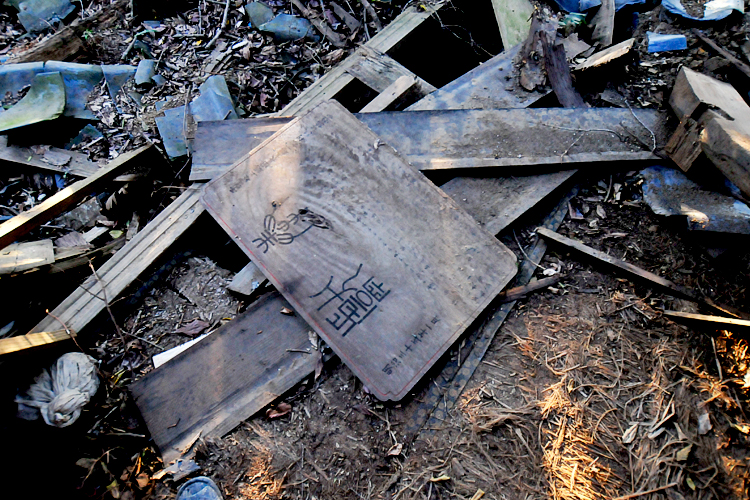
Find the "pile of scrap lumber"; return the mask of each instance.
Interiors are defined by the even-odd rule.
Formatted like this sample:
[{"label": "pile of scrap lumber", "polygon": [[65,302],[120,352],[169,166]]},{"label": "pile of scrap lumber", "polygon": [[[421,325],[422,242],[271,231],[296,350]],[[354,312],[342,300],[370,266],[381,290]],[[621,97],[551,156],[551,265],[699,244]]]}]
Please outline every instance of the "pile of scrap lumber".
[{"label": "pile of scrap lumber", "polygon": [[[405,398],[460,337],[473,344],[470,358],[448,362],[428,398],[436,403],[446,393],[453,405],[517,298],[553,281],[528,284],[546,249],[545,240],[565,245],[671,293],[696,302],[713,314],[736,317],[738,313],[710,302],[666,280],[555,233],[568,211],[572,179],[580,168],[635,170],[659,159],[665,135],[662,115],[646,109],[588,107],[575,89],[562,41],[522,9],[507,17],[500,2],[494,2],[506,50],[439,90],[386,54],[443,5],[411,8],[305,91],[276,116],[198,123],[192,138],[191,185],[162,212],[118,247],[117,252],[25,335],[0,340],[0,355],[64,341],[81,334],[207,210],[250,259],[230,289],[253,298],[270,283],[276,290],[254,301],[243,313],[136,381],[130,389],[166,464],[182,475],[198,437],[223,435],[320,369],[323,359],[320,337],[378,399],[396,401]],[[745,116],[750,110],[731,87],[683,68],[670,102],[681,121],[666,150],[684,171],[703,153],[750,197]],[[138,163],[154,162],[149,146],[121,157],[32,209],[0,224],[0,265],[16,272],[54,262],[56,255],[44,242],[14,243],[35,228],[70,209]],[[494,236],[548,197],[563,199],[541,222],[537,239],[521,261]],[[336,101],[337,94],[355,80],[376,91],[377,96],[354,114]],[[575,70],[585,72],[617,60],[634,46],[632,39],[593,54]],[[533,107],[546,95],[545,78],[563,107]],[[453,179],[437,187],[423,172],[452,171]],[[408,432],[415,433],[431,417],[428,412]],[[511,282],[517,286],[500,295]]]}]

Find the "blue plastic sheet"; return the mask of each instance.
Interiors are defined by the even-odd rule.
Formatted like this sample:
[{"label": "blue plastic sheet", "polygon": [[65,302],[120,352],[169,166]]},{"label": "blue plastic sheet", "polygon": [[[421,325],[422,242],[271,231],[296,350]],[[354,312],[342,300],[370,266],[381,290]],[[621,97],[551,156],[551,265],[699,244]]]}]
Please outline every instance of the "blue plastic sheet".
[{"label": "blue plastic sheet", "polygon": [[54,119],[61,115],[66,106],[66,94],[62,76],[59,72],[39,73],[34,76],[31,87],[24,97],[12,107],[0,115],[0,131],[9,130],[28,125]]},{"label": "blue plastic sheet", "polygon": [[677,50],[682,50],[687,49],[687,40],[684,35],[666,34],[659,34],[651,32],[647,32],[648,46],[648,52],[650,53]]},{"label": "blue plastic sheet", "polygon": [[52,23],[65,19],[75,8],[73,4],[68,0],[26,0],[18,3],[17,7],[19,11],[18,18],[21,23],[28,32],[34,32],[41,31],[50,27]]},{"label": "blue plastic sheet", "polygon": [[[575,12],[580,13],[601,5],[601,0],[555,0],[559,7],[563,10],[569,12]],[[644,4],[646,0],[615,0],[615,9],[618,11],[628,5]]]},{"label": "blue plastic sheet", "polygon": [[679,0],[663,0],[662,5],[670,12],[681,16],[688,19],[700,21],[712,21],[724,19],[735,10],[739,12],[744,12],[744,4],[743,0],[714,0],[707,2],[704,6],[704,16],[701,18],[694,17],[689,15]]},{"label": "blue plastic sheet", "polygon": [[45,63],[45,71],[52,72],[58,72],[62,75],[65,85],[66,103],[64,116],[68,116],[83,119],[96,119],[95,115],[85,107],[89,95],[95,86],[99,84],[103,78],[103,71],[99,65],[94,65],[71,63],[55,61],[49,61]]}]

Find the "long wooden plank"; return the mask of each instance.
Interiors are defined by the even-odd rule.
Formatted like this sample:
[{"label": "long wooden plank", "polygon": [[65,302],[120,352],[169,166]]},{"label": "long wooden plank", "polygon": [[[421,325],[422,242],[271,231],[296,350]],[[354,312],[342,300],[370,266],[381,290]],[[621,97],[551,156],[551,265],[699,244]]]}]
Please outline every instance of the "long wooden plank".
[{"label": "long wooden plank", "polygon": [[72,208],[90,194],[94,192],[102,186],[139,162],[143,162],[148,160],[145,153],[153,148],[149,145],[122,155],[94,174],[63,189],[33,208],[16,216],[0,225],[0,248],[3,248],[48,221]]},{"label": "long wooden plank", "polygon": [[189,447],[198,435],[202,437],[220,437],[257,412],[290,389],[303,378],[314,372],[320,353],[311,346],[308,336],[309,327],[300,317],[281,314],[281,310],[290,305],[275,292],[260,299],[232,321],[158,368],[152,371],[129,387],[165,463],[180,457],[182,451]]},{"label": "long wooden plank", "polygon": [[670,318],[701,324],[705,326],[717,329],[747,332],[750,329],[750,321],[741,319],[723,317],[691,313],[676,311],[664,310],[663,314]]},{"label": "long wooden plank", "polygon": [[[401,400],[415,384],[515,274],[515,256],[497,240],[477,226],[476,222],[448,197],[407,164],[389,147],[377,146],[378,138],[340,105],[331,100],[288,124],[234,167],[206,186],[202,200],[208,209],[292,305],[379,399]],[[436,234],[451,235],[436,239]]]},{"label": "long wooden plank", "polygon": [[58,330],[61,326],[75,333],[81,330],[106,307],[102,292],[102,285],[106,290],[107,298],[112,301],[162,254],[193,222],[205,210],[199,201],[200,192],[198,187],[190,187],[176,199],[145,227],[117,253],[97,270],[100,281],[93,275],[84,281],[82,285],[52,311],[51,315],[35,326],[29,333]]},{"label": "long wooden plank", "polygon": [[42,332],[0,339],[0,355],[3,355],[28,349],[42,346],[70,339],[69,333],[64,330],[58,330],[50,332]]},{"label": "long wooden plank", "polygon": [[539,236],[563,246],[625,272],[632,277],[649,283],[658,287],[671,295],[691,300],[711,310],[722,314],[736,316],[726,308],[713,303],[710,299],[701,297],[691,290],[643,269],[588,246],[579,241],[563,236],[546,228],[540,227],[535,231]]},{"label": "long wooden plank", "polygon": [[436,90],[436,88],[410,71],[398,62],[383,53],[374,50],[365,45],[357,51],[362,57],[347,69],[347,72],[374,90],[380,93],[384,92],[400,78],[409,77],[415,81],[415,91],[422,97]]},{"label": "long wooden plank", "polygon": [[498,25],[502,42],[504,47],[512,47],[524,41],[528,34],[534,9],[529,0],[492,0],[492,5]]},{"label": "long wooden plank", "polygon": [[[473,110],[443,110],[439,111],[363,113],[355,115],[387,144],[393,147],[416,168],[426,170],[555,165],[592,162],[658,160],[653,153],[644,150],[642,144],[653,144],[649,129],[657,134],[657,148],[663,141],[661,114],[653,110],[632,110],[613,108],[592,108],[581,110],[554,108],[538,109]],[[286,123],[288,119],[277,118],[203,122],[198,125],[195,143],[195,151],[190,179],[194,181],[211,179],[224,171]],[[621,139],[636,136],[641,143],[631,144]],[[510,175],[518,173],[516,168],[507,170]]]}]

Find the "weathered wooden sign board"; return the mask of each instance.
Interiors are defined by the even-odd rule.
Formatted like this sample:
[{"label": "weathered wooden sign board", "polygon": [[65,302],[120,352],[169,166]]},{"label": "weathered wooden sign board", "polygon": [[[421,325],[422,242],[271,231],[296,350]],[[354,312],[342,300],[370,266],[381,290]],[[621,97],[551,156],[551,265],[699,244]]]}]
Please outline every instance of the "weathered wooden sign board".
[{"label": "weathered wooden sign board", "polygon": [[208,184],[201,199],[211,213],[254,261],[281,293],[379,399],[400,400],[471,323],[516,273],[515,256],[438,189],[339,104],[332,101],[319,105],[304,116],[294,119],[225,173]]}]

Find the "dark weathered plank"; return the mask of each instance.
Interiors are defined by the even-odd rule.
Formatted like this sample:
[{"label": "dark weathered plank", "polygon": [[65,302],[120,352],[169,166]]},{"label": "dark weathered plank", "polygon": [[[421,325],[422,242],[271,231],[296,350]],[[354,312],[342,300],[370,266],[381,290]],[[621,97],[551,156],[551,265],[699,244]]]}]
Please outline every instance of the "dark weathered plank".
[{"label": "dark weathered plank", "polygon": [[208,209],[296,309],[379,399],[401,399],[515,274],[515,256],[482,228],[447,196],[407,164],[387,146],[376,146],[379,138],[333,100],[290,122],[235,167],[206,186],[202,200]]},{"label": "dark weathered plank", "polygon": [[513,89],[513,61],[518,52],[520,46],[518,45],[501,53],[469,72],[410,106],[407,111],[449,109],[486,109],[521,108],[529,106],[544,96],[547,92],[527,92],[522,89]]},{"label": "dark weathered plank", "polygon": [[[537,109],[463,110],[364,113],[355,115],[387,144],[393,147],[415,167],[422,170],[469,168],[511,167],[494,173],[516,175],[518,166],[552,166],[573,163],[585,163],[609,161],[654,160],[659,159],[640,144],[632,144],[621,140],[633,134],[644,144],[652,145],[651,134],[644,126],[656,131],[660,129],[661,117],[657,111],[610,108],[591,108],[583,110],[552,108]],[[193,181],[210,179],[232,165],[286,123],[289,119],[275,118],[198,123],[193,164],[190,177]]]},{"label": "dark weathered plank", "polygon": [[497,234],[533,207],[575,174],[575,169],[559,172],[523,177],[457,177],[442,185],[441,189],[452,198],[465,210],[486,230],[492,234]]},{"label": "dark weathered plank", "polygon": [[701,297],[691,290],[627,262],[621,260],[586,245],[581,242],[561,235],[546,228],[540,227],[536,231],[539,236],[595,259],[612,267],[622,270],[632,277],[645,281],[660,288],[668,294],[693,301],[713,311],[727,315],[736,316],[736,314],[729,311],[726,307],[715,304],[710,299]]},{"label": "dark weathered plank", "polygon": [[556,284],[561,280],[562,276],[560,274],[534,281],[530,281],[528,285],[519,286],[503,291],[498,297],[499,301],[504,303],[518,300],[533,292]]},{"label": "dark weathered plank", "polygon": [[122,155],[94,174],[63,189],[31,209],[16,216],[0,225],[0,248],[4,247],[55,217],[74,207],[86,197],[107,182],[113,179],[128,169],[134,167],[137,162],[144,162],[154,159],[144,154],[150,149],[152,154],[155,150],[150,145]]},{"label": "dark weathered plank", "polygon": [[586,108],[587,106],[578,92],[574,89],[564,46],[561,44],[556,44],[556,39],[548,40],[546,33],[542,32],[540,34],[544,50],[544,58],[548,81],[553,89],[561,105],[566,108]]},{"label": "dark weathered plank", "polygon": [[290,389],[304,377],[314,372],[320,354],[310,344],[308,336],[309,327],[300,317],[279,312],[289,304],[276,292],[261,298],[242,314],[190,348],[129,386],[153,439],[158,446],[166,464],[178,457],[198,437],[220,437],[257,412]]}]

